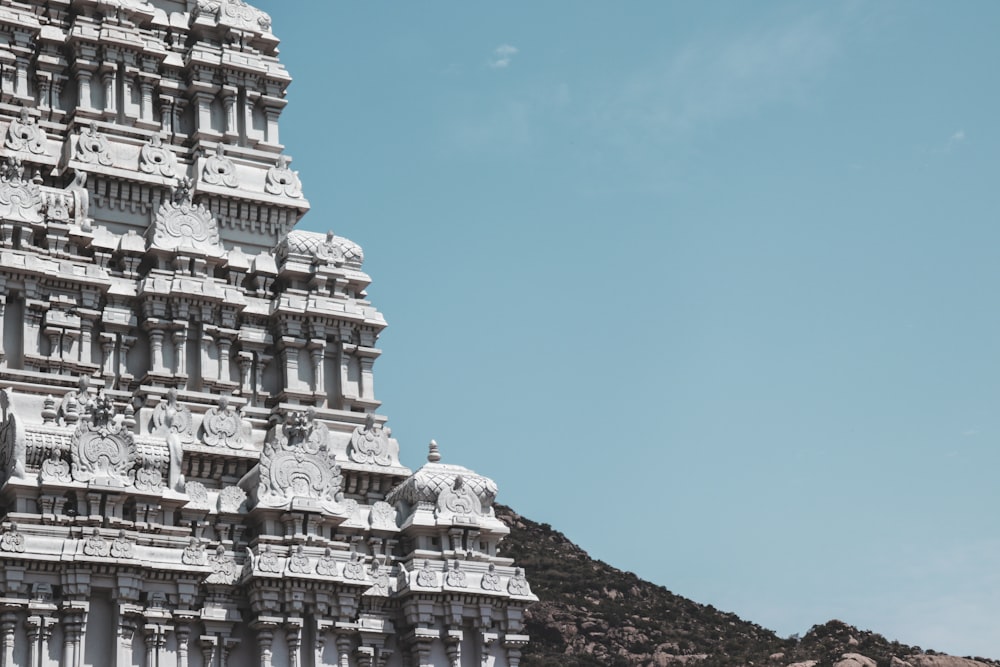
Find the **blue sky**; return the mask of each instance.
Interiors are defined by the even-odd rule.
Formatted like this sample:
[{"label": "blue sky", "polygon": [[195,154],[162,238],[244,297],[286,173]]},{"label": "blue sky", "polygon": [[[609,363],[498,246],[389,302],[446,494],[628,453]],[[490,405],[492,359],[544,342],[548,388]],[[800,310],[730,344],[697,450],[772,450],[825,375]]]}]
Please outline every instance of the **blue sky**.
[{"label": "blue sky", "polygon": [[1000,466],[1000,186],[1000,91],[998,85],[1000,3],[599,2],[553,0],[543,3],[257,2],[270,13],[292,83],[281,133],[313,207],[301,226],[345,235],[364,246],[372,299],[389,320],[376,370],[376,390],[410,467],[419,466],[433,437],[445,458],[497,479],[502,501],[535,520],[549,522],[597,557],[694,599],[735,613],[789,636],[833,617],[924,648],[1000,658],[1000,528],[996,471]]}]

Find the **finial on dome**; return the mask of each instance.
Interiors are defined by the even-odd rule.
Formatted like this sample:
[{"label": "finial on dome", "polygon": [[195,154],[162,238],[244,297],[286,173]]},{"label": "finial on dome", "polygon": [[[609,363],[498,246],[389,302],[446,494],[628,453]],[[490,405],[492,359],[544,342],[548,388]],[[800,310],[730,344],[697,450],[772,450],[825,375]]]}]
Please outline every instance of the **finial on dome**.
[{"label": "finial on dome", "polygon": [[437,444],[435,440],[431,440],[429,444],[429,452],[427,458],[428,462],[436,462],[440,461],[441,457]]}]

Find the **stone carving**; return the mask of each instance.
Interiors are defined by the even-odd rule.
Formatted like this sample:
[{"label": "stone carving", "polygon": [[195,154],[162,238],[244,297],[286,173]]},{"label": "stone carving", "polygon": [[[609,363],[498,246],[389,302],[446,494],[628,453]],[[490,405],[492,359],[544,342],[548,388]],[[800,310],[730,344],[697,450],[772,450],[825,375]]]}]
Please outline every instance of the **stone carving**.
[{"label": "stone carving", "polygon": [[23,178],[23,167],[20,159],[13,156],[7,156],[0,165],[0,219],[33,223],[40,223],[44,219],[41,211],[42,203],[42,196],[40,188],[37,184]]},{"label": "stone carving", "polygon": [[238,29],[262,32],[269,32],[271,27],[271,20],[269,15],[262,11],[249,5],[243,0],[198,0],[197,13],[214,15],[218,23],[230,26]]},{"label": "stone carving", "polygon": [[234,486],[226,486],[220,492],[218,498],[218,511],[228,513],[239,513],[243,504],[247,497],[246,492],[241,488]]},{"label": "stone carving", "polygon": [[282,571],[280,558],[274,553],[270,544],[264,546],[262,551],[256,556],[255,563],[256,569],[262,572],[278,574]]},{"label": "stone carving", "polygon": [[321,576],[333,577],[337,577],[337,563],[335,558],[333,557],[331,549],[327,547],[324,552],[324,555],[317,561],[316,568],[316,573]]},{"label": "stone carving", "polygon": [[298,172],[294,172],[289,168],[290,160],[289,156],[281,155],[277,165],[269,169],[266,175],[265,189],[269,194],[280,195],[292,198],[300,198],[302,195],[302,189],[300,180],[298,176]]},{"label": "stone carving", "polygon": [[18,118],[12,119],[8,127],[5,139],[4,146],[11,150],[31,153],[37,155],[47,155],[46,138],[45,134],[27,108],[22,107]]},{"label": "stone carving", "polygon": [[68,483],[72,481],[72,477],[69,463],[62,458],[61,451],[57,448],[52,448],[47,458],[42,461],[39,472],[39,481],[43,483]]},{"label": "stone carving", "polygon": [[312,570],[310,559],[305,555],[303,545],[298,545],[289,558],[288,563],[288,568],[289,572],[299,574],[309,574]]},{"label": "stone carving", "polygon": [[372,528],[381,529],[389,529],[394,530],[397,528],[396,519],[396,509],[388,503],[383,501],[378,501],[373,504],[370,515],[370,524]]},{"label": "stone carving", "polygon": [[68,192],[74,195],[76,203],[76,222],[85,230],[89,231],[91,227],[92,219],[89,218],[89,192],[86,187],[87,175],[87,171],[77,170],[74,173],[74,180],[67,188]]},{"label": "stone carving", "polygon": [[17,523],[12,522],[7,530],[0,534],[0,551],[19,553],[25,552],[25,541],[23,535],[18,532],[18,527]]},{"label": "stone carving", "polygon": [[113,421],[114,411],[113,402],[101,390],[95,398],[88,400],[84,416],[73,435],[71,446],[71,469],[73,480],[80,482],[99,482],[105,484],[124,486],[132,484],[135,478],[136,448],[132,433],[125,428],[122,423]]},{"label": "stone carving", "polygon": [[382,566],[377,559],[372,564],[370,575],[373,584],[364,594],[373,596],[388,597],[390,593],[389,588],[390,581],[388,568]]},{"label": "stone carving", "polygon": [[181,558],[181,562],[186,565],[201,566],[206,564],[206,560],[205,545],[196,538],[192,537],[189,542],[189,545],[184,548]]},{"label": "stone carving", "polygon": [[453,562],[452,568],[447,571],[445,578],[445,584],[451,587],[465,588],[467,584],[466,581],[466,575],[464,571],[462,571],[459,560],[455,559]]},{"label": "stone carving", "polygon": [[220,240],[217,224],[210,211],[201,204],[194,205],[191,198],[191,181],[185,178],[179,180],[170,200],[162,202],[155,216],[151,227],[152,247],[167,250],[185,250],[212,256],[221,256],[224,252]]},{"label": "stone carving", "polygon": [[22,479],[25,477],[26,447],[25,427],[19,416],[15,414],[13,408],[12,389],[5,388],[0,391],[0,409],[2,409],[3,420],[0,424],[0,483],[12,478]]},{"label": "stone carving", "polygon": [[431,569],[430,561],[425,559],[421,567],[417,572],[416,579],[417,585],[423,587],[435,587],[439,585],[438,573]]},{"label": "stone carving", "polygon": [[297,230],[293,230],[286,238],[284,245],[284,251],[289,255],[297,255],[308,261],[315,261],[322,264],[328,264],[337,266],[345,265],[360,269],[364,259],[362,247],[343,237],[335,236],[333,232],[329,231],[325,234]]},{"label": "stone carving", "polygon": [[481,588],[486,591],[500,592],[501,588],[501,581],[500,577],[496,572],[496,564],[490,563],[487,572],[483,574],[481,581]]},{"label": "stone carving", "polygon": [[240,572],[233,557],[227,554],[223,546],[219,545],[216,549],[215,553],[208,558],[209,564],[212,570],[206,579],[206,583],[231,585],[238,579]]},{"label": "stone carving", "polygon": [[91,398],[90,389],[90,381],[87,376],[83,375],[78,378],[78,386],[77,390],[70,391],[65,394],[60,404],[59,415],[65,424],[71,426],[75,424],[86,411],[86,407]]},{"label": "stone carving", "polygon": [[190,499],[189,504],[201,507],[208,507],[208,495],[206,487],[202,483],[195,481],[187,481],[184,486],[184,492]]},{"label": "stone carving", "polygon": [[243,419],[241,414],[230,407],[227,398],[223,396],[218,399],[218,406],[208,410],[202,422],[203,436],[204,443],[210,446],[226,446],[233,449],[242,449],[250,440],[251,426],[249,422]]},{"label": "stone carving", "polygon": [[165,438],[168,433],[176,433],[184,444],[189,444],[195,441],[193,433],[193,419],[192,414],[188,408],[179,404],[177,390],[172,388],[166,392],[165,399],[160,401],[154,408],[150,424],[150,431]]},{"label": "stone carving", "polygon": [[43,424],[48,425],[54,424],[58,413],[56,407],[56,402],[54,397],[49,393],[43,401],[43,406],[41,413]]},{"label": "stone carving", "polygon": [[213,185],[220,185],[233,188],[238,187],[238,181],[236,176],[235,167],[232,161],[224,155],[224,148],[221,143],[216,145],[216,151],[214,155],[210,155],[206,160],[202,175],[204,182]]},{"label": "stone carving", "polygon": [[90,123],[86,129],[81,128],[76,145],[74,158],[79,161],[90,164],[98,164],[104,166],[110,166],[114,163],[110,151],[110,147],[106,137],[98,131],[95,123]]},{"label": "stone carving", "polygon": [[124,530],[120,530],[118,535],[111,544],[110,551],[110,555],[115,558],[132,558],[133,554],[133,543],[127,539],[126,534]]},{"label": "stone carving", "polygon": [[38,582],[32,585],[32,599],[43,602],[48,602],[54,599],[52,585],[46,582]]},{"label": "stone carving", "polygon": [[160,469],[156,466],[156,462],[151,458],[145,458],[141,467],[136,471],[135,480],[135,486],[138,491],[152,494],[161,492],[164,486]]},{"label": "stone carving", "polygon": [[482,510],[479,499],[471,488],[466,484],[463,475],[456,475],[451,486],[443,489],[438,497],[436,511],[438,517],[445,517],[451,515],[482,515]]},{"label": "stone carving", "polygon": [[511,595],[520,596],[529,596],[531,595],[528,583],[524,575],[522,568],[516,568],[515,573],[508,581],[508,591]]},{"label": "stone carving", "polygon": [[141,172],[172,178],[176,176],[177,170],[176,155],[168,148],[163,146],[161,136],[155,133],[148,142],[140,148],[139,167]]},{"label": "stone carving", "polygon": [[[343,500],[341,492],[342,477],[340,467],[335,461],[335,454],[328,449],[329,432],[325,425],[315,420],[315,412],[311,409],[304,412],[291,412],[287,414],[281,429],[265,442],[257,471],[257,503],[264,507],[284,507],[295,499],[309,499],[328,511],[336,514],[343,510],[339,503]],[[255,480],[244,478],[241,484],[251,484]]]},{"label": "stone carving", "polygon": [[83,540],[83,551],[85,555],[95,557],[108,557],[110,550],[110,544],[101,535],[99,529],[95,527],[90,534]]},{"label": "stone carving", "polygon": [[352,552],[350,561],[344,565],[343,574],[344,579],[361,581],[365,580],[365,576],[363,560],[361,555],[355,552]]},{"label": "stone carving", "polygon": [[192,424],[193,420],[190,410],[177,402],[177,390],[172,388],[167,392],[165,401],[160,401],[156,406],[153,413],[151,422],[153,431],[165,437],[170,457],[168,472],[168,487],[174,491],[183,492],[185,480],[181,472],[183,457],[183,443],[190,443],[194,441]]},{"label": "stone carving", "polygon": [[376,424],[372,413],[368,413],[365,425],[357,427],[352,434],[348,449],[348,457],[356,463],[386,466],[391,465],[391,458],[389,454],[389,444],[388,437],[381,425]]},{"label": "stone carving", "polygon": [[148,601],[148,607],[154,609],[166,609],[168,602],[166,594],[160,591],[154,591],[149,594]]}]

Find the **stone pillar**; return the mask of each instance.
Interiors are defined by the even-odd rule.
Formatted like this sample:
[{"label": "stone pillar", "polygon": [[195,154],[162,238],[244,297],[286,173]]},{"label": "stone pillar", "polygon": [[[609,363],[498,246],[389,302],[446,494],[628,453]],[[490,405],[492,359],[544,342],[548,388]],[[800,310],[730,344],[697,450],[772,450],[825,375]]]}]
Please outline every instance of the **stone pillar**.
[{"label": "stone pillar", "polygon": [[241,350],[238,354],[238,361],[240,372],[240,394],[246,396],[253,397],[255,393],[254,389],[251,385],[251,373],[253,362],[253,353],[248,351]]},{"label": "stone pillar", "polygon": [[297,338],[290,336],[282,336],[281,339],[280,355],[284,373],[284,390],[292,390],[298,388],[298,356],[300,343]]},{"label": "stone pillar", "polygon": [[225,140],[231,143],[237,143],[240,139],[237,104],[237,89],[234,85],[228,84],[221,87],[221,95],[224,112],[224,136]]},{"label": "stone pillar", "polygon": [[0,615],[0,657],[2,660],[0,667],[15,667],[14,656],[14,645],[15,633],[18,622],[18,616],[13,607],[5,606],[5,610]]},{"label": "stone pillar", "polygon": [[39,653],[39,664],[45,664],[44,656],[48,655],[51,639],[56,625],[58,621],[54,618],[49,616],[42,616],[41,621],[40,636],[38,649]]},{"label": "stone pillar", "polygon": [[163,346],[165,334],[163,330],[157,327],[151,329],[149,333],[151,350],[150,359],[151,372],[160,374],[165,373],[164,356]]},{"label": "stone pillar", "polygon": [[174,373],[179,376],[186,376],[186,355],[187,337],[188,335],[186,322],[174,322],[179,328],[173,331],[172,338],[174,349],[175,366]]},{"label": "stone pillar", "polygon": [[272,655],[273,635],[276,623],[269,621],[262,621],[258,620],[251,624],[251,627],[255,633],[257,638],[259,653],[259,667],[272,667]]},{"label": "stone pillar", "polygon": [[102,354],[102,371],[104,376],[109,379],[114,377],[115,373],[114,360],[114,354],[116,342],[116,334],[103,332],[100,335]]},{"label": "stone pillar", "polygon": [[88,110],[93,110],[91,86],[93,76],[93,72],[87,68],[80,67],[76,71],[76,76],[78,95],[77,107],[81,109]]},{"label": "stone pillar", "polygon": [[181,623],[175,630],[177,659],[177,667],[188,667],[188,647],[190,635],[190,626],[185,623]]},{"label": "stone pillar", "polygon": [[126,377],[130,375],[127,366],[127,354],[136,341],[136,337],[122,334],[120,338],[121,343],[119,353],[119,382],[124,384]]},{"label": "stone pillar", "polygon": [[215,667],[215,660],[217,640],[217,636],[207,635],[201,635],[199,639],[199,644],[201,648],[203,663],[204,667]]},{"label": "stone pillar", "polygon": [[360,646],[357,651],[357,663],[358,667],[373,667],[374,663],[374,648],[369,646]]},{"label": "stone pillar", "polygon": [[353,644],[353,640],[349,635],[342,633],[338,633],[336,640],[336,644],[338,655],[338,667],[350,667],[350,655]]},{"label": "stone pillar", "polygon": [[120,613],[118,625],[118,640],[117,644],[118,656],[118,664],[131,664],[132,660],[132,651],[134,635],[136,628],[136,623],[134,618],[126,614]]},{"label": "stone pillar", "polygon": [[286,638],[288,653],[289,667],[299,667],[300,664],[299,655],[301,644],[301,623],[292,623],[286,625]]},{"label": "stone pillar", "polygon": [[230,371],[230,352],[232,344],[232,340],[224,336],[220,335],[217,340],[218,352],[219,357],[218,380],[222,381],[229,382],[231,378]]},{"label": "stone pillar", "polygon": [[102,67],[101,76],[104,89],[105,100],[103,114],[107,118],[116,118],[118,106],[117,95],[117,64],[113,62],[105,62]]},{"label": "stone pillar", "polygon": [[328,400],[325,392],[324,369],[325,361],[326,341],[322,339],[314,339],[310,341],[310,356],[313,368],[313,384],[312,389],[316,399],[318,407],[326,407]]}]

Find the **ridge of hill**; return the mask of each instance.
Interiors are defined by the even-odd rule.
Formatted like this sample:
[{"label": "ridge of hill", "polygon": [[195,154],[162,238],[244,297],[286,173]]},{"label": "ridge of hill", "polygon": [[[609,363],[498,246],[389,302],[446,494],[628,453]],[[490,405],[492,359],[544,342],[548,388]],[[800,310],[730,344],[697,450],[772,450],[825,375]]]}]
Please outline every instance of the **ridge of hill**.
[{"label": "ridge of hill", "polygon": [[511,528],[511,534],[503,543],[504,553],[525,568],[533,591],[540,599],[525,611],[526,631],[532,638],[521,659],[523,667],[601,666],[608,667],[656,666],[695,664],[699,667],[746,665],[793,667],[999,667],[998,661],[981,658],[958,658],[891,641],[876,633],[858,629],[836,620],[812,627],[803,637],[780,638],[772,631],[734,615],[674,594],[664,588],[595,559],[550,526],[529,520],[504,505],[496,505],[496,516]]}]

